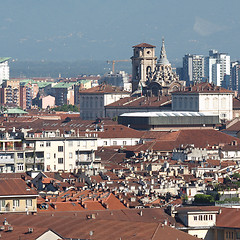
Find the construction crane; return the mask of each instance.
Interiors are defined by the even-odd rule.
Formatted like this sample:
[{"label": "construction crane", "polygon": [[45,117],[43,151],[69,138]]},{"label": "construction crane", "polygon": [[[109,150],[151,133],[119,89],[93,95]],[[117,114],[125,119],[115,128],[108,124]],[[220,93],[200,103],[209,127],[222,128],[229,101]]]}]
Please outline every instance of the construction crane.
[{"label": "construction crane", "polygon": [[115,69],[115,63],[120,62],[126,62],[130,61],[130,59],[128,60],[117,60],[107,61],[108,64],[112,63],[112,72],[114,75]]}]

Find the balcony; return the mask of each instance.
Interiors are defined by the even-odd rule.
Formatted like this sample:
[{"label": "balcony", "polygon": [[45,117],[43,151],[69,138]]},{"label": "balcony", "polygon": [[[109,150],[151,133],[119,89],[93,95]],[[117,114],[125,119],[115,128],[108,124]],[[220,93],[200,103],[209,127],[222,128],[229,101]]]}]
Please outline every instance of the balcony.
[{"label": "balcony", "polygon": [[33,158],[29,157],[31,158],[26,158],[25,160],[26,164],[35,164],[33,163],[37,164],[41,163],[42,165],[44,162],[44,158],[35,158],[35,160],[34,162],[34,158]]},{"label": "balcony", "polygon": [[1,159],[0,160],[0,164],[14,164],[14,158],[3,158]]},{"label": "balcony", "polygon": [[26,158],[25,160],[26,164],[33,164],[34,162],[34,158]]}]

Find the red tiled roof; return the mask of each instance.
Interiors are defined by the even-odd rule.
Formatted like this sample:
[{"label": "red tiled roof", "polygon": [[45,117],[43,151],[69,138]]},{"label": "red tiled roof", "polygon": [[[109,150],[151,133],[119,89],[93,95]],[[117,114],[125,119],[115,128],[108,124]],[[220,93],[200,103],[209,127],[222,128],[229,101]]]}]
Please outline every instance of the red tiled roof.
[{"label": "red tiled roof", "polygon": [[237,98],[233,98],[233,110],[237,110],[240,109],[240,99]]},{"label": "red tiled roof", "polygon": [[216,227],[235,228],[240,228],[240,218],[239,209],[237,208],[222,208],[221,211],[222,211],[221,214],[218,215],[216,223]]},{"label": "red tiled roof", "polygon": [[143,96],[139,97],[126,97],[119,100],[113,103],[106,106],[106,108],[141,108],[171,108],[171,104],[172,100],[171,101],[171,96],[163,96],[159,98],[160,97],[150,97]]},{"label": "red tiled roof", "polygon": [[133,48],[138,48],[136,47],[141,48],[155,48],[156,46],[145,43],[143,43],[133,46]]},{"label": "red tiled roof", "polygon": [[231,136],[221,132],[211,129],[193,129],[189,130],[181,130],[173,132],[167,132],[167,134],[160,134],[158,139],[153,140],[140,145],[126,147],[127,150],[137,152],[149,150],[158,151],[171,151],[175,148],[179,148],[182,145],[194,144],[194,146],[200,148],[204,148],[208,146],[208,145],[212,146],[220,144],[227,144],[231,143],[235,140],[240,145],[240,139]]},{"label": "red tiled roof", "polygon": [[217,86],[211,84],[207,82],[203,82],[205,83],[200,83],[193,86],[187,87],[186,86],[184,90],[175,91],[177,92],[172,92],[172,94],[181,94],[198,93],[233,93],[233,91]]},{"label": "red tiled roof", "polygon": [[83,90],[80,91],[80,94],[91,93],[97,94],[99,93],[103,94],[103,93],[107,94],[108,93],[113,93],[130,94],[130,92],[124,91],[119,87],[114,86],[110,85],[103,84],[99,85],[98,86]]},{"label": "red tiled roof", "polygon": [[[20,215],[19,213],[18,217],[11,215],[3,214],[0,219],[2,222],[7,216],[7,221],[12,224],[13,228],[14,226],[19,227],[30,227],[34,229],[39,227],[44,228],[49,228],[65,238],[74,238],[89,239],[89,235],[90,231],[93,231],[93,239],[97,240],[124,239],[129,239],[136,240],[140,239],[145,240],[149,239],[166,240],[166,239],[171,240],[194,240],[198,238],[192,236],[186,233],[171,227],[167,226],[155,219],[154,221],[148,222],[141,222],[141,216],[139,216],[139,221],[128,219],[123,221],[115,220],[106,220],[82,219],[75,216],[73,217],[61,216],[63,217],[47,216],[42,216]],[[8,232],[9,236],[14,233],[14,230],[12,232]],[[109,211],[108,210],[108,215],[111,215]],[[154,215],[151,215],[152,220]],[[27,240],[28,235],[26,235]]]},{"label": "red tiled roof", "polygon": [[24,180],[23,180],[19,178],[16,178],[12,179],[0,179],[0,196],[17,195],[37,195],[37,194],[36,190],[29,187],[27,185]]}]

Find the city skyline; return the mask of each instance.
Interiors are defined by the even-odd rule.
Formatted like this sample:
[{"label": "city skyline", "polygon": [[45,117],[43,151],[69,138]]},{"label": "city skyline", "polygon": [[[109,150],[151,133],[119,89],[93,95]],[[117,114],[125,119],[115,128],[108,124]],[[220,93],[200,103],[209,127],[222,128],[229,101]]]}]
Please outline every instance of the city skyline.
[{"label": "city skyline", "polygon": [[[132,56],[132,46],[144,42],[156,45],[156,55],[159,56],[162,36],[165,36],[167,54],[170,61],[180,62],[186,53],[207,55],[210,49],[215,49],[229,54],[233,60],[239,59],[240,50],[236,49],[240,19],[238,13],[240,3],[236,0],[227,5],[225,1],[191,1],[187,0],[180,2],[175,0],[167,2],[152,0],[147,3],[142,0],[123,1],[119,2],[106,0],[100,2],[95,0],[85,1],[70,0],[69,2],[54,0],[50,2],[43,1],[33,2],[29,0],[23,1],[10,0],[2,3],[2,21],[0,27],[1,33],[0,42],[2,46],[1,56],[9,56],[14,59],[23,60],[67,61],[86,60],[92,59],[97,60],[128,59]],[[227,36],[235,36],[230,38]]]}]

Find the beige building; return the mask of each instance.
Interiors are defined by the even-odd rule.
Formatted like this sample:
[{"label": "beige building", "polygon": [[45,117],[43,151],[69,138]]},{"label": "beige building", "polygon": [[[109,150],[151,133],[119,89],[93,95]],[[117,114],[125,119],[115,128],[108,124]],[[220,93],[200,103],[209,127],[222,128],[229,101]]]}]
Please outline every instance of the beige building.
[{"label": "beige building", "polygon": [[37,199],[38,195],[36,191],[28,186],[22,179],[18,178],[13,178],[15,179],[0,179],[0,213],[15,212],[37,212]]},{"label": "beige building", "polygon": [[5,104],[12,104],[16,106],[20,106],[20,80],[18,79],[12,79],[8,80],[4,80],[2,85],[3,89],[2,98],[2,103]]},{"label": "beige building", "polygon": [[178,217],[183,223],[185,227],[180,227],[179,229],[189,234],[198,238],[207,240],[211,240],[215,239],[214,236],[214,228],[216,224],[218,215],[221,214],[221,210],[219,207],[211,206],[204,206],[206,207],[200,206],[202,207],[182,207],[178,208],[174,211],[171,212],[173,217],[177,215]]}]

